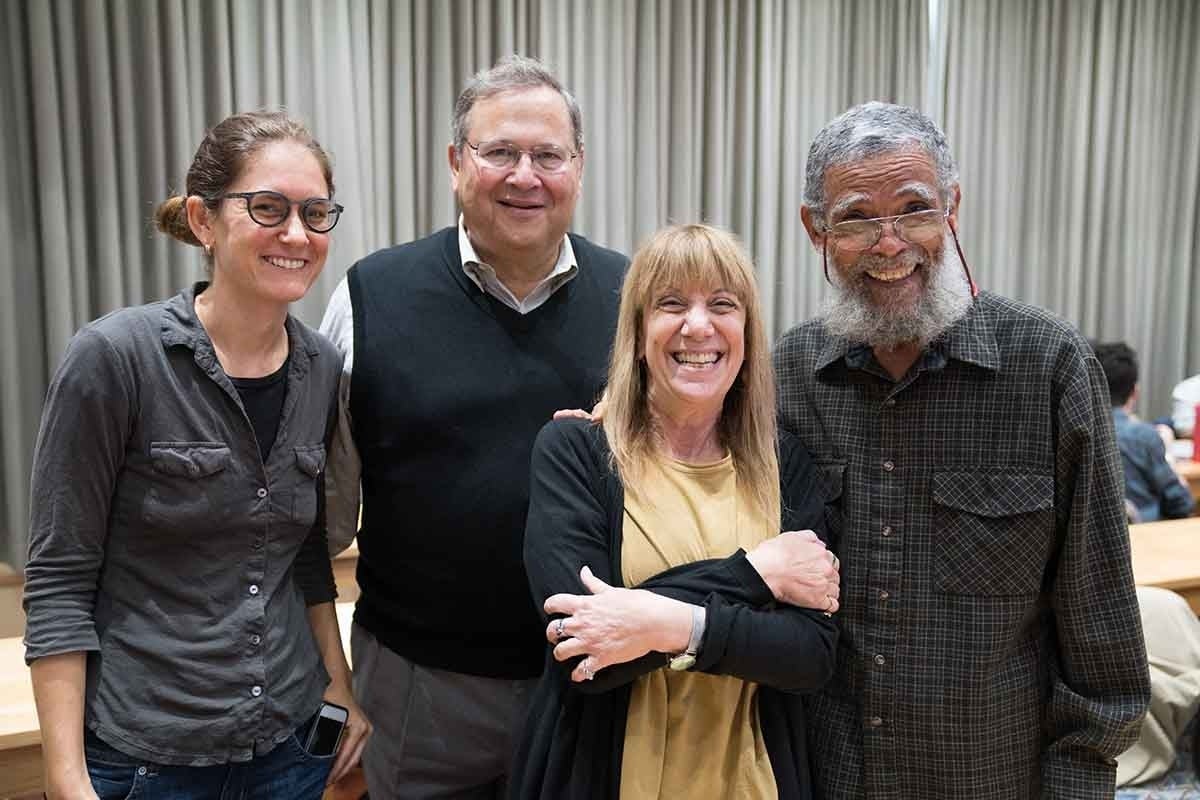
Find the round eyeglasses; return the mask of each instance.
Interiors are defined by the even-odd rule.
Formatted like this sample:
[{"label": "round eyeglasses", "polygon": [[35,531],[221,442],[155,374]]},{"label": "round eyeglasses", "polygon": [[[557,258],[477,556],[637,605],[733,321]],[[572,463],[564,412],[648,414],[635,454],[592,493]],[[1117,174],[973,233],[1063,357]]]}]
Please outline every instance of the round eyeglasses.
[{"label": "round eyeglasses", "polygon": [[528,149],[519,148],[513,143],[498,140],[480,142],[476,144],[466,143],[474,152],[479,161],[485,166],[495,169],[511,169],[517,167],[523,154],[528,154],[534,169],[539,172],[549,174],[561,173],[578,155],[556,145],[544,144]]},{"label": "round eyeglasses", "polygon": [[262,227],[276,227],[284,223],[289,217],[292,207],[298,206],[300,219],[305,227],[316,233],[327,233],[336,225],[344,208],[340,205],[327,198],[314,197],[299,201],[294,201],[280,193],[268,190],[251,192],[229,193],[221,195],[217,199],[229,199],[236,198],[245,200],[247,213],[253,221]]}]

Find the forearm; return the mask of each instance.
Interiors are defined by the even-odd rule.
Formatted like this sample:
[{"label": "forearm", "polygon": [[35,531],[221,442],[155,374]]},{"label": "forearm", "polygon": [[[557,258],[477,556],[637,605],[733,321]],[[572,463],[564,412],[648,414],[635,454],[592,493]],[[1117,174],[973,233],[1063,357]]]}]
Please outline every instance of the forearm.
[{"label": "forearm", "polygon": [[41,732],[46,791],[49,798],[70,797],[75,786],[90,785],[87,772],[83,746],[84,692],[86,677],[86,653],[77,651],[36,659],[30,667],[33,690]]},{"label": "forearm", "polygon": [[348,686],[350,682],[350,669],[346,659],[342,643],[335,605],[332,601],[309,607],[307,613],[310,626],[324,665],[333,683],[339,683]]}]

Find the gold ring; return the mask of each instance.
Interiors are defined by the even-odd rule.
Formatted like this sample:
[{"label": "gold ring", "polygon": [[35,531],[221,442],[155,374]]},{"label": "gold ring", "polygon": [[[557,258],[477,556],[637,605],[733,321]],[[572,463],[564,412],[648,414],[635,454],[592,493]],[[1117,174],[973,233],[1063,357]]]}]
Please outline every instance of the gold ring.
[{"label": "gold ring", "polygon": [[559,618],[556,623],[556,636],[559,641],[561,641],[568,638],[565,632],[565,618]]}]

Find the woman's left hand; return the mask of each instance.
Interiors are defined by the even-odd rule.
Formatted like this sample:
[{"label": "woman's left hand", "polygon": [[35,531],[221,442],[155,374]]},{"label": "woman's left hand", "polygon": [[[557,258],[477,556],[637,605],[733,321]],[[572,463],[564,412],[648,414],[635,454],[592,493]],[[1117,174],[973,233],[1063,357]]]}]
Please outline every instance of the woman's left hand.
[{"label": "woman's left hand", "polygon": [[690,605],[646,591],[612,587],[594,576],[586,565],[581,571],[581,578],[590,595],[555,594],[546,600],[544,609],[548,615],[567,615],[551,621],[546,630],[547,639],[554,645],[554,657],[559,661],[585,656],[572,672],[572,681],[591,680],[594,674],[605,667],[634,660],[653,650],[664,652],[681,652],[686,648],[691,631],[692,617]]},{"label": "woman's left hand", "polygon": [[373,727],[354,698],[348,679],[334,679],[326,689],[323,700],[347,708],[348,717],[332,768],[326,784],[331,785],[341,779],[360,759],[367,740],[372,731]]}]

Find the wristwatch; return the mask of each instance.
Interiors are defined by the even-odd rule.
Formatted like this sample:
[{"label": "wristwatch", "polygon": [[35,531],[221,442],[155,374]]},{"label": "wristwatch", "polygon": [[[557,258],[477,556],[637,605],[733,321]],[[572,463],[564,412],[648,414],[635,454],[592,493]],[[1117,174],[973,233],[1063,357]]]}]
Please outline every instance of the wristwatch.
[{"label": "wristwatch", "polygon": [[705,609],[701,606],[692,605],[692,627],[685,652],[668,657],[668,668],[674,671],[686,671],[696,664],[696,656],[705,631],[706,619]]}]

